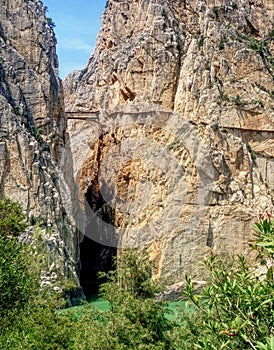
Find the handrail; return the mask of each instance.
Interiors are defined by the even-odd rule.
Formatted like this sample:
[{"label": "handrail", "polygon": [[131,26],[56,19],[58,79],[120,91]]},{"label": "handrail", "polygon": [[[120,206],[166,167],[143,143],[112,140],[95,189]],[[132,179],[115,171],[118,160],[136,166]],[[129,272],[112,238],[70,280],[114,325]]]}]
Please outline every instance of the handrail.
[{"label": "handrail", "polygon": [[[99,111],[82,111],[80,112],[68,111],[64,113],[67,115],[67,116],[69,120],[81,120],[94,119],[98,119],[99,117],[98,115]],[[263,129],[247,128],[238,126],[226,125],[222,125],[216,124],[216,128],[218,126],[219,129],[222,129],[237,130],[245,132],[259,132],[274,133],[274,130],[268,129]],[[194,125],[198,126],[198,124],[209,125],[215,125],[204,121],[200,121],[199,123],[195,122],[197,121],[187,120]],[[157,112],[162,112],[159,110],[157,110]]]}]

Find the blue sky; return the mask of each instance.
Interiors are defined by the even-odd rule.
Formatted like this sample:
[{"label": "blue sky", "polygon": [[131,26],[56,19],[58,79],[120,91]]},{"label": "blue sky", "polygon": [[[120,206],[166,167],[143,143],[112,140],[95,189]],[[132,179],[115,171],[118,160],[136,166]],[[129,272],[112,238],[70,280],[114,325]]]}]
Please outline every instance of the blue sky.
[{"label": "blue sky", "polygon": [[98,34],[100,27],[101,16],[105,8],[106,0],[42,0],[44,5],[48,7],[47,17],[51,17],[56,26],[54,29],[58,42],[57,47],[57,51],[59,59],[59,74],[62,79],[68,74],[74,70],[84,68],[86,65],[95,45],[96,38]]}]

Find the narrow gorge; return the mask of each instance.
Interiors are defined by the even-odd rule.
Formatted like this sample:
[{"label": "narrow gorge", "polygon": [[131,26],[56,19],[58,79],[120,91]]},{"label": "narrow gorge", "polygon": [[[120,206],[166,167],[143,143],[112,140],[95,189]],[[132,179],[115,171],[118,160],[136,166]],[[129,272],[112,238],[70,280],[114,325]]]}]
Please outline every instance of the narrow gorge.
[{"label": "narrow gorge", "polygon": [[63,277],[73,280],[80,292],[82,286],[87,296],[98,287],[97,272],[109,270],[114,256],[123,248],[146,249],[156,265],[155,277],[164,277],[169,285],[180,282],[185,273],[204,279],[198,263],[206,256],[217,253],[226,256],[232,253],[250,253],[249,241],[253,236],[253,224],[261,213],[274,210],[274,5],[273,0],[108,0],[102,18],[102,24],[95,48],[85,69],[73,72],[62,82],[58,76],[58,60],[56,54],[56,39],[41,0],[1,0],[0,13],[0,102],[0,198],[8,197],[20,202],[31,223],[39,222],[43,230],[43,238],[51,258],[51,264],[42,277],[43,283],[50,284]]}]

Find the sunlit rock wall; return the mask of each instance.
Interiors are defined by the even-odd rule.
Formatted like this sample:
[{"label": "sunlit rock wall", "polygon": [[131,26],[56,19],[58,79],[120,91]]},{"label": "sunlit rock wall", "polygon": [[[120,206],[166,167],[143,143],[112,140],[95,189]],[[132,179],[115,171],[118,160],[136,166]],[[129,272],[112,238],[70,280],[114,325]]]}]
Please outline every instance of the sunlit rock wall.
[{"label": "sunlit rock wall", "polygon": [[[160,0],[123,2],[111,0],[102,17],[102,25],[95,50],[84,70],[72,73],[64,82],[66,110],[74,113],[69,124],[75,163],[75,177],[80,188],[80,200],[84,206],[84,194],[91,188],[95,200],[104,198],[100,210],[91,208],[91,216],[98,219],[101,230],[89,234],[95,236],[99,232],[104,238],[108,229],[117,236],[112,243],[124,246],[146,246],[157,265],[157,274],[167,277],[171,284],[181,278],[184,272],[197,273],[197,262],[212,253],[248,253],[253,223],[261,212],[273,209],[274,138],[274,43],[273,20],[274,6],[272,1],[176,1]],[[105,223],[102,213],[112,212],[116,228],[112,231]]]},{"label": "sunlit rock wall", "polygon": [[78,279],[76,271],[78,258],[77,237],[74,220],[74,209],[75,205],[72,172],[72,160],[69,143],[69,138],[66,130],[67,122],[64,111],[63,94],[61,83],[58,77],[58,62],[55,49],[56,41],[54,34],[46,18],[43,4],[39,1],[15,0],[17,1],[1,0],[0,5],[0,44],[1,48],[0,63],[0,198],[7,197],[20,202],[29,219],[31,224],[38,224],[43,234],[43,238],[50,257],[50,264],[49,271],[44,271],[43,283],[52,283],[55,279],[70,278],[78,284]]}]

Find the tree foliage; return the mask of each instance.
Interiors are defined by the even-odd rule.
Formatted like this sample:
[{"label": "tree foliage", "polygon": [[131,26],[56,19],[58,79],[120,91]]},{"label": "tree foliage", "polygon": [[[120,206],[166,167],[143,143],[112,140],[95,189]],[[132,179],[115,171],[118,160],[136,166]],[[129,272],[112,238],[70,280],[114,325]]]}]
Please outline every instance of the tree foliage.
[{"label": "tree foliage", "polygon": [[20,205],[17,203],[13,202],[9,199],[5,199],[0,202],[0,236],[5,237],[9,236],[12,237],[16,237],[20,235],[24,230],[27,226],[24,213],[23,212]]},{"label": "tree foliage", "polygon": [[0,313],[0,349],[8,349],[72,349],[74,341],[72,335],[75,316],[69,315],[62,315],[56,311],[64,305],[64,300],[60,299],[60,294],[53,295],[48,289],[41,289],[39,281],[41,268],[40,264],[43,260],[31,245],[18,241],[18,236],[24,231],[27,226],[24,214],[19,204],[7,199],[0,201]]},{"label": "tree foliage", "polygon": [[225,260],[218,256],[212,256],[204,260],[202,267],[208,271],[207,286],[198,294],[194,287],[194,283],[190,277],[185,278],[184,296],[192,306],[189,312],[181,310],[181,316],[174,320],[168,320],[166,302],[154,301],[154,295],[161,290],[162,286],[152,278],[153,267],[146,253],[141,253],[134,250],[121,251],[114,263],[114,269],[106,274],[101,274],[104,281],[100,289],[101,297],[108,301],[110,306],[109,311],[100,311],[86,303],[81,309],[63,310],[64,301],[50,291],[41,289],[39,285],[39,268],[28,245],[18,242],[18,236],[26,227],[24,215],[18,204],[5,200],[0,203],[0,348],[9,350],[20,349],[68,349],[119,350],[128,349],[195,350],[199,349],[208,350],[232,349],[274,350],[274,298],[273,269],[274,221],[269,214],[255,224],[256,237],[252,244],[257,254],[258,264],[250,263],[246,257],[239,256]]},{"label": "tree foliage", "polygon": [[103,277],[107,277],[107,282],[101,286],[100,291],[102,298],[109,301],[111,308],[110,312],[106,316],[106,326],[109,331],[107,337],[109,344],[109,349],[175,349],[172,344],[172,339],[168,332],[173,326],[172,322],[167,319],[165,315],[167,311],[165,302],[154,302],[155,294],[161,290],[161,285],[156,281],[151,278],[153,268],[148,256],[145,252],[138,252],[135,250],[127,250],[121,252],[115,263],[115,269],[107,274],[102,274]]},{"label": "tree foliage", "polygon": [[270,216],[255,224],[257,238],[253,243],[253,248],[257,251],[260,264],[264,266],[263,271],[259,264],[249,263],[245,257],[241,256],[236,257],[232,260],[224,260],[217,256],[213,256],[205,260],[203,264],[209,273],[208,285],[200,294],[196,294],[192,279],[186,276],[186,289],[184,294],[192,303],[196,309],[193,315],[187,318],[188,325],[185,329],[189,337],[198,349],[264,349],[273,350],[274,322],[273,248],[274,240],[274,222]]},{"label": "tree foliage", "polygon": [[0,321],[4,316],[8,321],[10,318],[10,313],[19,313],[24,309],[25,305],[31,301],[34,298],[39,287],[38,279],[35,273],[31,268],[31,262],[27,254],[27,250],[25,246],[17,242],[16,238],[8,238],[0,237]]}]

